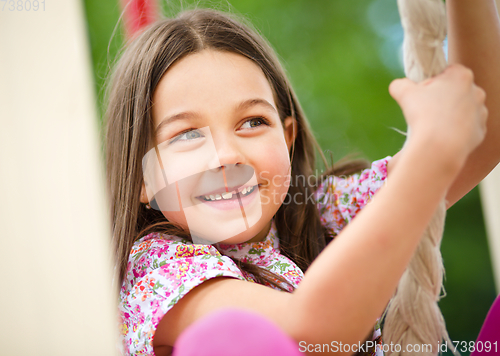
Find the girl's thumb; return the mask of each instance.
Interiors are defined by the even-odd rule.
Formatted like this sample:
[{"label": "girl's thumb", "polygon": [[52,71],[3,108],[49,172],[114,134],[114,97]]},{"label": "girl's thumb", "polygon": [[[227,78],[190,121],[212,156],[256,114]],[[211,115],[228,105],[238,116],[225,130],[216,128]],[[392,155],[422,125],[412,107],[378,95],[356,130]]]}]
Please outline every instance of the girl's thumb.
[{"label": "girl's thumb", "polygon": [[389,92],[392,97],[400,104],[406,93],[416,84],[410,80],[406,78],[401,78],[403,79],[397,79],[391,82],[391,83],[389,87]]}]

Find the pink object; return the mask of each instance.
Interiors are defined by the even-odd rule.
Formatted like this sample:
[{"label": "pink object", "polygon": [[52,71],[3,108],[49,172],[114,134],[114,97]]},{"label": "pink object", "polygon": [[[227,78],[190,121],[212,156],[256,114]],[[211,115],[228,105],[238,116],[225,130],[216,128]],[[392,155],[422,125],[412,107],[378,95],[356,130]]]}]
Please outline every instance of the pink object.
[{"label": "pink object", "polygon": [[142,29],[155,21],[158,17],[158,8],[156,0],[120,0],[124,13],[124,24],[127,37],[132,38],[142,31]]},{"label": "pink object", "polygon": [[237,309],[224,309],[208,315],[194,323],[183,331],[174,345],[173,356],[256,356],[294,356],[303,355],[299,350],[299,346],[292,338],[287,335],[275,324],[266,318],[256,313]]},{"label": "pink object", "polygon": [[[475,351],[470,354],[470,356],[487,355],[495,355],[500,354],[500,297],[497,297],[495,301],[489,311],[476,341],[476,347],[481,347],[481,351]],[[492,347],[488,352],[485,348],[486,342],[490,342]],[[492,344],[497,343],[495,346]]]}]

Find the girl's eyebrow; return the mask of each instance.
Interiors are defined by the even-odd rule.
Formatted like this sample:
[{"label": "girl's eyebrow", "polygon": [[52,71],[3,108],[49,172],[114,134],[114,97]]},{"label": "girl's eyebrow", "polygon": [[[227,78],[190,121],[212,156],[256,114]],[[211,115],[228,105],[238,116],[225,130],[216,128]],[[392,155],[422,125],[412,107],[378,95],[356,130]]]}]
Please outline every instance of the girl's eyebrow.
[{"label": "girl's eyebrow", "polygon": [[191,118],[199,117],[199,114],[195,112],[184,112],[176,114],[175,114],[171,116],[167,117],[156,127],[155,132],[155,137],[161,129],[165,126],[175,121],[184,120]]},{"label": "girl's eyebrow", "polygon": [[[234,107],[234,111],[242,111],[254,106],[260,105],[265,107],[277,113],[278,113],[277,109],[270,103],[266,100],[261,98],[251,98],[253,99],[248,99],[241,102]],[[183,112],[169,116],[165,117],[155,130],[155,137],[161,129],[165,126],[175,121],[188,119],[192,118],[196,118],[202,116],[196,112],[189,111],[187,112]]]},{"label": "girl's eyebrow", "polygon": [[266,100],[261,98],[252,98],[254,99],[250,99],[243,101],[235,106],[235,111],[242,111],[256,105],[262,105],[275,112],[278,113],[276,108],[270,103]]}]

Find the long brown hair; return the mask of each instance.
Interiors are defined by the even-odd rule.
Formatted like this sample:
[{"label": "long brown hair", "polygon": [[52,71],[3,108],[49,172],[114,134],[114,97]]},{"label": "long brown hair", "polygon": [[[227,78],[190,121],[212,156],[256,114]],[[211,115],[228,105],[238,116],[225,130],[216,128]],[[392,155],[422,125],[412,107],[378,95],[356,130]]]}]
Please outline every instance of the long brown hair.
[{"label": "long brown hair", "polygon": [[[151,111],[153,93],[163,75],[177,61],[190,54],[206,49],[237,53],[251,59],[262,69],[272,88],[281,120],[291,116],[296,120],[296,136],[291,153],[291,180],[298,183],[290,186],[289,193],[298,204],[283,204],[276,213],[275,218],[282,253],[296,263],[304,272],[333,237],[321,224],[317,207],[306,197],[312,194],[318,181],[294,179],[298,176],[310,178],[314,174],[316,151],[319,147],[312,134],[302,109],[279,61],[271,47],[255,30],[242,19],[236,19],[234,15],[207,9],[197,9],[184,12],[173,19],[161,19],[150,26],[128,45],[115,66],[108,89],[106,148],[107,180],[110,197],[113,240],[120,284],[123,280],[131,247],[136,240],[148,233],[155,231],[189,238],[189,233],[167,220],[160,211],[145,208],[140,202],[140,191],[143,180],[142,158],[152,146],[153,121]],[[259,282],[269,284],[285,290],[277,281],[288,284],[285,279],[253,264],[233,259],[240,268],[254,275]],[[341,174],[349,174],[366,167],[366,161],[355,161],[339,167]],[[336,171],[330,168],[325,174],[332,174]],[[326,166],[326,160],[322,153],[318,150]]]}]

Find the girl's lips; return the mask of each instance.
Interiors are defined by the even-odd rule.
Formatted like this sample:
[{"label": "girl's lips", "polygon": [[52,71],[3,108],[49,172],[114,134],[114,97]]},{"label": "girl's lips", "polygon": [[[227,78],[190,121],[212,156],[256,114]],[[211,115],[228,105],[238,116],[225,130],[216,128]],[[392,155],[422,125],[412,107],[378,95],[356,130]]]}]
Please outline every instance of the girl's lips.
[{"label": "girl's lips", "polygon": [[[233,195],[228,199],[224,199],[221,195],[213,196],[216,200],[212,200],[210,199],[212,196],[210,196],[208,201],[205,196],[201,196],[195,197],[200,201],[209,206],[220,210],[224,210],[239,209],[243,206],[245,206],[251,202],[255,197],[259,190],[258,185],[254,185],[256,186],[248,187],[251,189],[250,193],[243,194],[241,191]],[[226,198],[232,193],[223,193]],[[241,206],[239,205],[241,200]]]}]

